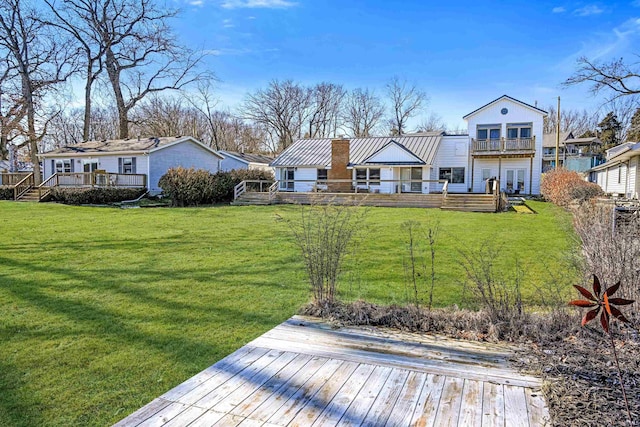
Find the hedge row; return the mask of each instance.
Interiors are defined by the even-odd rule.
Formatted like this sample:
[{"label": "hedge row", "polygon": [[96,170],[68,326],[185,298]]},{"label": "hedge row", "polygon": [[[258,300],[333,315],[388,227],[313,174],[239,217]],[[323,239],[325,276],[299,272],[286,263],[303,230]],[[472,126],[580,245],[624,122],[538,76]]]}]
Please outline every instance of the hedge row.
[{"label": "hedge row", "polygon": [[161,177],[159,184],[164,194],[171,199],[172,206],[184,207],[226,202],[233,200],[234,187],[244,180],[273,180],[273,175],[269,172],[258,170],[233,170],[229,172],[220,172],[213,174],[205,170],[188,169],[180,167],[168,170],[166,174]]},{"label": "hedge row", "polygon": [[62,188],[58,187],[52,189],[51,195],[53,200],[62,203],[71,205],[94,204],[107,204],[136,199],[146,191],[145,189],[113,188]]},{"label": "hedge row", "polygon": [[541,186],[541,192],[544,197],[551,202],[560,206],[568,206],[573,200],[583,201],[604,195],[604,193],[599,185],[585,181],[577,172],[559,168],[546,173],[543,176]]},{"label": "hedge row", "polygon": [[0,200],[13,200],[14,198],[14,189],[12,188],[0,188]]}]

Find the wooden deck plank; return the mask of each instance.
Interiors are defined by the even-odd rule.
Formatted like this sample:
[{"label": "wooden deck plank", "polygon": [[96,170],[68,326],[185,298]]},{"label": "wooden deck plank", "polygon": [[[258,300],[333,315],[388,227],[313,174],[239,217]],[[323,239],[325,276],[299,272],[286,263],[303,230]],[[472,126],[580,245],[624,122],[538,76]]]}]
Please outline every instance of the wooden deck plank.
[{"label": "wooden deck plank", "polygon": [[[307,426],[311,425],[331,402],[333,398],[342,387],[349,379],[356,369],[358,368],[359,364],[351,362],[344,362],[340,366],[330,377],[325,380],[321,378],[322,385],[313,383],[309,384],[309,390],[313,393],[309,399],[306,399],[302,402],[296,402],[295,407],[300,407],[300,411],[296,411],[295,417],[289,422],[284,419],[280,419],[276,417],[268,420],[276,424],[292,426]],[[307,387],[306,383],[303,388]]]},{"label": "wooden deck plank", "polygon": [[413,371],[409,373],[409,375],[386,423],[387,426],[404,426],[410,423],[422,389],[426,381],[427,374]]},{"label": "wooden deck plank", "polygon": [[313,426],[335,426],[341,420],[356,397],[373,372],[376,366],[361,364],[348,379],[347,381],[333,397],[330,402],[313,424]]},{"label": "wooden deck plank", "polygon": [[482,426],[485,427],[505,427],[504,398],[503,385],[490,383],[484,383],[482,410],[483,411]]},{"label": "wooden deck plank", "polygon": [[[256,361],[265,355],[270,350],[263,348],[256,348],[252,351],[242,356],[236,363],[224,364],[213,369],[220,369],[219,373],[197,385],[197,386],[178,397],[178,401],[191,405],[204,397],[244,370],[249,368]],[[180,393],[179,391],[176,395]]]},{"label": "wooden deck plank", "polygon": [[156,398],[151,402],[133,413],[126,418],[115,424],[113,427],[131,427],[136,426],[148,418],[152,416],[163,409],[167,406],[171,404],[171,402],[167,400],[160,398]]},{"label": "wooden deck plank", "polygon": [[440,375],[428,374],[428,375],[422,390],[411,421],[411,426],[422,427],[429,427],[434,426],[438,408],[444,387],[445,377]]},{"label": "wooden deck plank", "polygon": [[283,353],[280,351],[271,350],[258,359],[245,369],[241,371],[226,381],[221,385],[200,399],[193,403],[193,405],[216,410],[215,405],[246,382],[250,380],[271,363],[277,359]]},{"label": "wooden deck plank", "polygon": [[296,375],[289,380],[276,392],[271,395],[252,412],[249,416],[254,419],[265,421],[271,417],[279,411],[282,412],[281,408],[286,405],[293,405],[296,397],[301,397],[300,391],[306,382],[315,375],[321,376],[327,374],[327,375],[339,366],[343,362],[337,361],[330,361],[325,358],[315,357]]},{"label": "wooden deck plank", "polygon": [[362,423],[362,426],[373,427],[384,425],[389,417],[392,409],[395,405],[399,395],[409,375],[409,371],[400,369],[393,369],[379,394],[373,403],[370,409]]},{"label": "wooden deck plank", "polygon": [[464,383],[458,425],[467,426],[482,426],[483,392],[483,383],[481,382],[470,380],[465,380]]},{"label": "wooden deck plank", "polygon": [[528,427],[529,423],[526,399],[524,388],[520,387],[510,386],[504,386],[505,419],[508,423],[510,427]]},{"label": "wooden deck plank", "polygon": [[188,409],[188,405],[180,403],[172,402],[167,406],[160,411],[156,413],[138,425],[140,427],[159,427],[164,425],[170,421],[178,415]]},{"label": "wooden deck plank", "polygon": [[220,413],[213,411],[209,410],[190,424],[187,425],[190,427],[209,427],[213,425],[225,416],[227,414]]},{"label": "wooden deck plank", "polygon": [[526,388],[525,393],[528,411],[529,426],[546,426],[551,425],[551,419],[546,405],[540,389],[534,389]]},{"label": "wooden deck plank", "polygon": [[230,414],[226,414],[226,415],[213,425],[213,426],[218,427],[233,427],[237,426],[245,420],[243,419],[245,418]]},{"label": "wooden deck plank", "polygon": [[[190,391],[196,388],[212,378],[225,372],[229,372],[235,366],[239,366],[247,363],[247,359],[242,359],[257,348],[244,345],[242,348],[222,359],[213,365],[175,387],[159,397],[168,400],[175,401]],[[264,350],[261,348],[258,353]]]},{"label": "wooden deck plank", "polygon": [[[245,399],[230,411],[232,414],[247,417],[270,397],[275,394],[286,385],[289,380],[302,369],[313,369],[313,365],[307,366],[312,359],[312,356],[302,355],[297,355],[297,357],[269,380],[251,394],[245,395]],[[320,361],[317,357],[316,361]],[[324,358],[321,363],[324,363]]]},{"label": "wooden deck plank", "polygon": [[286,351],[265,367],[258,373],[249,380],[245,380],[240,386],[226,396],[215,405],[215,410],[219,412],[231,413],[234,408],[260,387],[275,376],[299,354]]},{"label": "wooden deck plank", "polygon": [[340,421],[341,427],[354,426],[359,426],[364,419],[383,388],[385,383],[393,369],[388,367],[376,366],[371,375],[352,402],[347,411]]},{"label": "wooden deck plank", "polygon": [[449,427],[458,426],[459,413],[462,400],[462,393],[464,382],[462,378],[446,377],[445,381],[434,425],[440,427]]},{"label": "wooden deck plank", "polygon": [[423,372],[483,381],[488,381],[525,387],[537,387],[541,385],[540,380],[536,378],[519,374],[511,369],[488,369],[484,367],[476,367],[436,360],[380,353],[357,349],[344,349],[336,347],[276,339],[263,336],[253,341],[251,345],[284,351],[295,346],[297,352],[310,355],[319,356],[347,361],[364,363],[417,370]]},{"label": "wooden deck plank", "polygon": [[179,414],[168,422],[163,425],[163,427],[183,427],[191,423],[203,415],[207,411],[204,409],[192,406],[188,406],[183,412]]}]

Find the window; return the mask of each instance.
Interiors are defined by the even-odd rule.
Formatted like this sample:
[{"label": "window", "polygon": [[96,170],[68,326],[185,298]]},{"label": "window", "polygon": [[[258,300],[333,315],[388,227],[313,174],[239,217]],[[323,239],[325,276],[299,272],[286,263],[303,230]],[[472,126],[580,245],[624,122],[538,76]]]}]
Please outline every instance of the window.
[{"label": "window", "polygon": [[317,172],[317,180],[320,181],[326,181],[328,178],[328,170],[326,169],[318,169]]},{"label": "window", "polygon": [[367,169],[356,169],[356,173],[357,185],[365,185],[368,183],[366,182],[367,176]]},{"label": "window", "polygon": [[380,168],[373,168],[371,169],[356,169],[356,175],[357,185],[380,185]]},{"label": "window", "polygon": [[489,125],[478,125],[477,132],[477,140],[496,139],[500,139],[501,133],[501,125],[497,124],[493,124]]},{"label": "window", "polygon": [[60,160],[56,160],[55,163],[55,172],[58,173],[68,173],[73,172],[73,163],[71,159],[62,159]]},{"label": "window", "polygon": [[531,138],[531,129],[532,123],[515,123],[513,124],[507,124],[507,139],[514,139],[520,138],[524,139],[527,138]]},{"label": "window", "polygon": [[507,131],[507,138],[511,139],[515,139],[518,138],[518,129],[516,128],[508,128]]},{"label": "window", "polygon": [[486,129],[478,129],[477,134],[477,139],[482,140],[486,140],[488,135],[488,130]]},{"label": "window", "polygon": [[439,168],[439,179],[444,180],[448,180],[450,184],[463,184],[464,182],[465,168],[461,167],[456,168]]},{"label": "window", "polygon": [[369,169],[369,185],[380,185],[380,171],[379,167],[374,169]]},{"label": "window", "polygon": [[136,159],[137,158],[134,157],[130,158],[119,158],[119,173],[124,174],[135,174],[136,172]]},{"label": "window", "polygon": [[618,176],[617,183],[620,184],[621,184],[622,180],[622,167],[621,163],[618,167]]}]

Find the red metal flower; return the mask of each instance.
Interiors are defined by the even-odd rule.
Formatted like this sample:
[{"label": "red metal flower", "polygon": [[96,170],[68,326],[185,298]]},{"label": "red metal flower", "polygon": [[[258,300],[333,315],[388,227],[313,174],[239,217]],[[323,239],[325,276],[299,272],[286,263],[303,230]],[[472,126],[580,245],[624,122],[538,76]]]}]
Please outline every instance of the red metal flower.
[{"label": "red metal flower", "polygon": [[575,300],[568,302],[571,305],[588,308],[595,307],[586,313],[582,320],[582,326],[593,320],[600,312],[600,322],[605,332],[609,333],[609,319],[612,317],[624,323],[629,323],[629,321],[615,305],[627,305],[632,304],[634,300],[619,298],[611,298],[620,286],[620,282],[606,289],[602,293],[602,288],[598,278],[594,273],[593,278],[593,294],[583,287],[576,285],[573,286],[588,300]]}]

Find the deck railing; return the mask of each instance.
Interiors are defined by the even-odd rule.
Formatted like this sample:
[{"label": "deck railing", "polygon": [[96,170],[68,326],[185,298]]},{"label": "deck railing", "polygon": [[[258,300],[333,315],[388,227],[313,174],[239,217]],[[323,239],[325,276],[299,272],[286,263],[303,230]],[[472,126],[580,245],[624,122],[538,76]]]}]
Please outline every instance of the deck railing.
[{"label": "deck railing", "polygon": [[14,185],[14,200],[17,200],[23,195],[33,188],[35,184],[34,175],[33,173],[27,173],[29,174]]},{"label": "deck railing", "polygon": [[[383,193],[424,193],[428,192],[437,193],[447,192],[448,187],[448,180],[406,180],[398,179],[394,180],[376,179],[365,180],[359,179],[335,179],[313,180],[297,180],[257,181],[243,181],[234,188],[234,200],[245,192],[266,192],[273,193],[278,191],[323,192]],[[432,183],[438,184],[434,189],[424,185]]]},{"label": "deck railing", "polygon": [[82,172],[78,173],[72,172],[70,173],[57,173],[57,186],[64,187],[74,187],[78,188],[87,187],[113,187],[136,188],[146,188],[147,184],[147,176],[143,174],[126,174],[94,172]]},{"label": "deck railing", "polygon": [[28,172],[2,172],[0,175],[0,185],[5,186],[14,186],[25,178],[32,173]]},{"label": "deck railing", "polygon": [[526,151],[535,152],[535,137],[530,138],[515,138],[477,139],[472,139],[472,152],[476,153],[503,152]]},{"label": "deck railing", "polygon": [[58,175],[59,174],[55,173],[41,183],[38,187],[38,191],[39,201],[41,201],[47,197],[51,192],[54,187],[58,186]]}]

